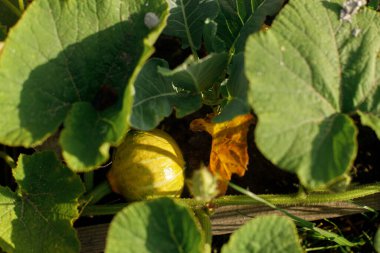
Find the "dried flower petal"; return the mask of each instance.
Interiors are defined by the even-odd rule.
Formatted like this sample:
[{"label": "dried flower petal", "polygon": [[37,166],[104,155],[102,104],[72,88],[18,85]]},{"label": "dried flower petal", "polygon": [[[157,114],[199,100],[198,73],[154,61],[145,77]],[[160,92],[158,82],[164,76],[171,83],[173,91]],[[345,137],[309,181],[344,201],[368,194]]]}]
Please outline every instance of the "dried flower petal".
[{"label": "dried flower petal", "polygon": [[247,168],[249,158],[247,150],[247,134],[249,129],[249,125],[253,122],[253,116],[250,114],[236,116],[233,120],[220,123],[212,123],[210,117],[206,119],[197,119],[192,121],[190,127],[192,131],[206,131],[212,135],[212,145],[209,168],[212,173],[220,178],[219,185],[220,194],[225,194],[227,187],[227,183],[231,178],[232,173],[240,176],[244,175]]}]

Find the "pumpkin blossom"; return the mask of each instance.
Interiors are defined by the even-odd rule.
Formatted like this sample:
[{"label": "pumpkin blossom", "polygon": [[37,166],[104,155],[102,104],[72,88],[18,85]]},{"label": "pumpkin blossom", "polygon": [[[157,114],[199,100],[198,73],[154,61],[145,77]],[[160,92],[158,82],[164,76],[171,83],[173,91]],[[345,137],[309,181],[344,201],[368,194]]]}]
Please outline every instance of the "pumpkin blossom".
[{"label": "pumpkin blossom", "polygon": [[209,115],[206,119],[196,119],[191,122],[190,127],[191,131],[207,131],[212,137],[212,145],[209,165],[209,169],[213,174],[218,176],[219,180],[218,185],[220,194],[224,195],[227,189],[228,183],[231,179],[232,174],[236,174],[240,176],[244,176],[248,164],[249,158],[247,148],[247,136],[249,128],[249,125],[253,123],[253,116],[250,114],[244,114],[236,117],[232,120],[220,123],[212,123],[211,120],[212,116]]}]

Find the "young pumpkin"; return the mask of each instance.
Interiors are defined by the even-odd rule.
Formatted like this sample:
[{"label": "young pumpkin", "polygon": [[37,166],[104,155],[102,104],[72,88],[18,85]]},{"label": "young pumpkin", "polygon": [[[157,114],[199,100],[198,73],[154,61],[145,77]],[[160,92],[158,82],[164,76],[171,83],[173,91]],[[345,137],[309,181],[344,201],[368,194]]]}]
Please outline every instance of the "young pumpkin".
[{"label": "young pumpkin", "polygon": [[123,142],[117,149],[113,157],[112,167],[107,176],[113,191],[121,194],[126,198],[130,200],[140,200],[164,196],[179,197],[184,187],[184,162],[181,151],[173,138],[162,130],[156,129],[148,132],[142,131],[130,131],[127,135]]}]

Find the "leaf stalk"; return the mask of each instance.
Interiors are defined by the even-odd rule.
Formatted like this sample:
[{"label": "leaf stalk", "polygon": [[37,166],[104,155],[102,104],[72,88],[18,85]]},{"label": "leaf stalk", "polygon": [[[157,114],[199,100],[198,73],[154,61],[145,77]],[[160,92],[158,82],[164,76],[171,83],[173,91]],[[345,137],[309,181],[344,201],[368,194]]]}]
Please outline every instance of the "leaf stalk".
[{"label": "leaf stalk", "polygon": [[8,0],[1,0],[2,3],[6,6],[18,17],[20,17],[22,14],[23,13]]}]

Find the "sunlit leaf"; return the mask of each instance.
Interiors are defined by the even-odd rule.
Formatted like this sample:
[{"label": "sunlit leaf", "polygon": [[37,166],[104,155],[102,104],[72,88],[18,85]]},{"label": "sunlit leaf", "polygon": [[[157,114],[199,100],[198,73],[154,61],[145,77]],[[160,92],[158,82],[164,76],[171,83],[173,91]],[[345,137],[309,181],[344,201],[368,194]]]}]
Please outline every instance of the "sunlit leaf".
[{"label": "sunlit leaf", "polygon": [[203,119],[196,119],[191,122],[190,128],[194,131],[207,131],[212,137],[212,146],[210,158],[209,168],[212,173],[220,178],[219,187],[221,194],[224,194],[227,188],[227,183],[231,178],[232,173],[240,176],[244,175],[247,168],[249,158],[247,148],[247,135],[250,125],[253,121],[253,117],[250,113],[245,115],[237,116],[233,120],[220,123],[212,123],[211,118]]},{"label": "sunlit leaf", "polygon": [[73,221],[78,218],[78,198],[84,190],[80,178],[60,163],[52,152],[36,153],[31,156],[20,156],[17,167],[14,171],[14,177],[19,187],[15,193],[8,188],[0,187],[0,247],[7,252],[40,252],[53,253],[60,252],[64,253],[79,252],[79,243],[73,225]]},{"label": "sunlit leaf", "polygon": [[257,252],[264,253],[278,252],[285,253],[299,253],[303,252],[302,248],[299,242],[296,226],[289,218],[276,216],[264,216],[255,218],[238,229],[231,237],[228,243],[223,246],[222,253],[259,253]]},{"label": "sunlit leaf", "polygon": [[303,184],[311,188],[327,185],[342,176],[351,168],[357,153],[357,129],[350,116],[359,111],[372,115],[380,115],[380,29],[380,17],[377,12],[364,7],[355,15],[351,17],[351,23],[340,19],[343,1],[294,0],[289,2],[280,13],[268,31],[252,35],[247,42],[245,56],[245,72],[249,82],[249,101],[258,117],[258,124],[255,131],[255,142],[262,153],[272,162],[282,168],[297,174]]},{"label": "sunlit leaf", "polygon": [[135,203],[125,208],[116,215],[112,222],[107,236],[106,253],[122,252],[127,253],[150,253],[161,252],[180,253],[184,252],[189,253],[199,253],[203,252],[203,241],[202,234],[197,225],[193,214],[187,207],[177,204],[172,199],[166,198],[162,198],[149,201]]},{"label": "sunlit leaf", "polygon": [[[109,159],[108,148],[118,144],[128,129],[128,120],[130,116],[133,99],[133,89],[132,84],[144,62],[151,54],[153,50],[152,46],[165,25],[168,14],[168,6],[165,0],[150,1],[147,5],[145,0],[122,0],[118,1],[106,0],[102,1],[94,0],[68,1],[41,0],[31,3],[19,23],[12,29],[7,38],[0,59],[0,142],[12,146],[23,146],[30,147],[41,143],[64,124],[60,141],[63,148],[63,155],[69,167],[76,171],[89,171]],[[145,18],[148,14],[157,16],[159,23],[153,28],[145,24]]]}]

